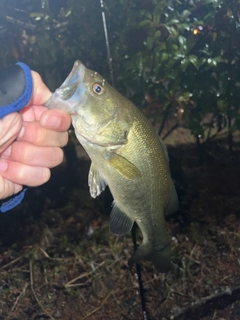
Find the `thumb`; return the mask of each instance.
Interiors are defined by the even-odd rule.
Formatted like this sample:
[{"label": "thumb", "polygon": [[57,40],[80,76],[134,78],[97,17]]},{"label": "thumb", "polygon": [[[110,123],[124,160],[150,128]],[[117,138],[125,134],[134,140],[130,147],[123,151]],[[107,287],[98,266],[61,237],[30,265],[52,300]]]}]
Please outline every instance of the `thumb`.
[{"label": "thumb", "polygon": [[37,72],[33,71],[32,72],[33,86],[32,101],[31,101],[33,105],[41,105],[45,103],[51,96],[52,94],[45,84],[43,82],[40,75]]}]

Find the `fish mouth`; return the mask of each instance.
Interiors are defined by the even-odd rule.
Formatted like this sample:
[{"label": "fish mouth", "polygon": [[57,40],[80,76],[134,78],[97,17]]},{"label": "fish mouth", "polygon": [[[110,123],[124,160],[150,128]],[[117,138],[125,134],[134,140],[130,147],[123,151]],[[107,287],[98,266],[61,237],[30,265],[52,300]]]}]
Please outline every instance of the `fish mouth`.
[{"label": "fish mouth", "polygon": [[63,110],[67,112],[71,115],[77,114],[77,110],[78,106],[86,101],[86,95],[84,94],[86,90],[83,82],[85,73],[85,67],[78,59],[74,64],[72,69],[70,73],[66,79],[58,89],[56,89],[54,93],[44,105],[46,107],[49,109],[59,109]]}]

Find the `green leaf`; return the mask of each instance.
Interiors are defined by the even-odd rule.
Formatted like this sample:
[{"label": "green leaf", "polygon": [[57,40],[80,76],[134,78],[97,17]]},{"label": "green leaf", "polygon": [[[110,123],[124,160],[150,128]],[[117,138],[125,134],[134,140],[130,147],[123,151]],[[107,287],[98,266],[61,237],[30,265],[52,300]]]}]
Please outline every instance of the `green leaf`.
[{"label": "green leaf", "polygon": [[191,130],[191,134],[197,136],[202,137],[200,138],[204,138],[204,130],[203,126],[201,126],[198,120],[199,119],[191,119],[191,117],[188,123],[187,121],[186,127]]},{"label": "green leaf", "polygon": [[163,53],[162,56],[162,61],[168,60],[169,59],[169,55],[167,53]]},{"label": "green leaf", "polygon": [[144,20],[140,22],[139,25],[141,27],[145,26],[150,24],[152,22],[149,20]]},{"label": "green leaf", "polygon": [[173,19],[168,22],[166,23],[169,25],[178,24],[179,22],[179,20],[177,19]]},{"label": "green leaf", "polygon": [[167,29],[169,33],[172,37],[176,37],[178,35],[178,31],[173,27],[170,27],[166,25],[165,26]]},{"label": "green leaf", "polygon": [[183,54],[179,51],[178,50],[175,54],[173,59],[176,60],[182,59],[181,60],[186,56]]},{"label": "green leaf", "polygon": [[154,16],[153,16],[155,24],[159,24],[160,22],[160,14],[154,14]]},{"label": "green leaf", "polygon": [[217,107],[220,113],[222,113],[222,114],[227,112],[228,102],[224,100],[220,99],[218,100],[217,101]]},{"label": "green leaf", "polygon": [[65,15],[66,18],[70,16],[72,13],[72,8],[68,10]]},{"label": "green leaf", "polygon": [[214,22],[215,16],[213,12],[210,12],[206,14],[203,19],[205,23],[210,23]]},{"label": "green leaf", "polygon": [[191,13],[189,10],[185,10],[181,13],[180,18],[182,20],[183,20],[187,18]]},{"label": "green leaf", "polygon": [[179,89],[180,81],[181,81],[179,77],[178,79],[174,79],[174,80],[170,82],[169,87],[169,88],[171,95],[175,95],[176,90]]},{"label": "green leaf", "polygon": [[209,4],[215,2],[215,0],[206,0],[202,2],[206,5],[207,4]]},{"label": "green leaf", "polygon": [[169,104],[169,100],[166,100],[162,105],[162,109],[161,107],[162,111],[164,111],[168,108]]},{"label": "green leaf", "polygon": [[208,60],[206,58],[202,57],[199,59],[199,66],[203,66],[201,65],[206,64],[204,63]]},{"label": "green leaf", "polygon": [[178,38],[178,40],[180,44],[182,47],[186,47],[186,38],[180,35]]},{"label": "green leaf", "polygon": [[180,99],[181,98],[183,100],[187,100],[192,97],[192,93],[190,92],[184,92],[180,94],[182,95],[178,98]]},{"label": "green leaf", "polygon": [[150,20],[152,20],[152,15],[148,12],[147,11],[146,17]]},{"label": "green leaf", "polygon": [[158,0],[158,3],[155,7],[153,13],[155,15],[159,14],[160,15],[163,13],[165,4],[165,1],[160,1]]},{"label": "green leaf", "polygon": [[39,12],[32,12],[30,15],[31,18],[36,18],[34,19],[39,18],[43,18],[44,16],[44,14]]},{"label": "green leaf", "polygon": [[159,46],[159,51],[161,51],[166,50],[166,43],[165,42],[161,42]]},{"label": "green leaf", "polygon": [[188,58],[190,62],[194,65],[196,69],[199,69],[199,64],[197,56],[193,55],[189,55]]},{"label": "green leaf", "polygon": [[185,58],[181,60],[181,68],[184,72],[188,66],[189,62],[189,60]]},{"label": "green leaf", "polygon": [[161,35],[160,29],[159,31],[158,29],[155,33],[153,38],[154,40],[159,39],[159,38]]},{"label": "green leaf", "polygon": [[153,38],[149,37],[148,36],[146,44],[149,51],[150,50],[151,50],[153,46]]}]

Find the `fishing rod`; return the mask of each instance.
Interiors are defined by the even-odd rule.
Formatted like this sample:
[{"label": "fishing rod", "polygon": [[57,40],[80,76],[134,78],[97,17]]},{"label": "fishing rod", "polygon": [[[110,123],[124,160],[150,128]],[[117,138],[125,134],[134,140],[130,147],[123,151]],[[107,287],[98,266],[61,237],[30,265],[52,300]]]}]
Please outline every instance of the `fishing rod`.
[{"label": "fishing rod", "polygon": [[[142,310],[143,320],[148,320],[147,315],[145,298],[144,289],[141,274],[141,267],[139,263],[136,263],[137,278],[138,278],[139,289],[141,300]],[[134,223],[131,233],[132,233],[132,238],[134,249],[134,251],[135,253],[138,247],[136,240],[136,235],[137,225],[138,224]]]},{"label": "fishing rod", "polygon": [[108,61],[110,71],[111,81],[112,86],[114,87],[114,79],[113,75],[112,60],[110,49],[109,41],[108,36],[108,32],[107,28],[106,19],[105,15],[104,8],[103,0],[100,0],[100,4],[102,9],[102,14],[103,26],[105,38],[107,51]]},{"label": "fishing rod", "polygon": [[[114,81],[112,63],[112,59],[110,51],[110,47],[109,43],[107,26],[106,22],[106,18],[104,10],[104,5],[103,0],[100,0],[100,4],[102,9],[102,14],[103,26],[105,37],[107,51],[108,61],[112,85],[114,88]],[[141,274],[141,269],[140,265],[136,262],[137,279],[138,277],[139,291],[141,300],[143,320],[148,320],[147,315],[146,306],[146,302],[144,293],[144,289]],[[135,251],[137,250],[136,235],[136,227],[137,227],[136,223],[135,223],[132,229],[132,238],[134,250]]]}]

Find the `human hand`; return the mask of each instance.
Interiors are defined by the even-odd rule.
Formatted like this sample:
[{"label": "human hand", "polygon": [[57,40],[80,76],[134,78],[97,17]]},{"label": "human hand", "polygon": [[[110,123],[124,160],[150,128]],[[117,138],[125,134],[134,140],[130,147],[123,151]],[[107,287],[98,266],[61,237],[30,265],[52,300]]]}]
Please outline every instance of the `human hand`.
[{"label": "human hand", "polygon": [[49,110],[41,105],[50,98],[51,93],[42,81],[40,77],[37,73],[32,71],[33,83],[33,89],[32,98],[28,106],[23,108],[20,113],[11,113],[0,120],[0,199],[3,199],[21,191],[24,185],[29,186],[38,186],[48,181],[50,177],[50,168],[57,166],[63,161],[63,152],[61,148],[68,143],[68,135],[67,131],[71,122],[71,118],[66,112],[59,110]]}]

